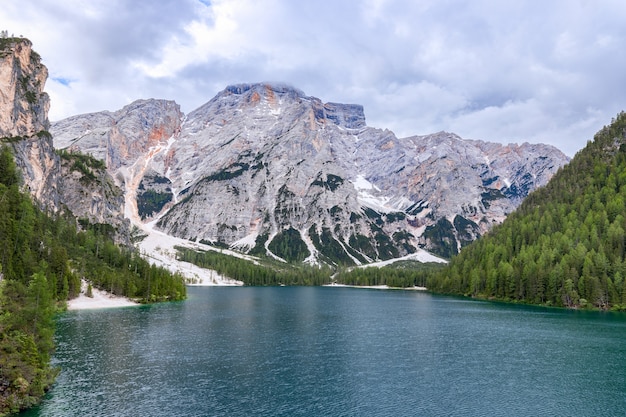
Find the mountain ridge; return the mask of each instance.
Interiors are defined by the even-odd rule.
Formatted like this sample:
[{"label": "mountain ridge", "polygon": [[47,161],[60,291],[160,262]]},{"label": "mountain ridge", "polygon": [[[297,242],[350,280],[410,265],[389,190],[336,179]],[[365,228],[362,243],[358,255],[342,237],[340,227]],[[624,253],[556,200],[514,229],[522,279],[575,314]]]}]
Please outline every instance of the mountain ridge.
[{"label": "mountain ridge", "polygon": [[[286,84],[253,84],[230,85],[204,104],[185,116],[173,100],[137,100],[120,110],[76,116],[51,124],[56,148],[79,150],[105,161],[110,174],[125,191],[127,216],[139,223],[156,220],[157,228],[176,236],[284,258],[268,248],[273,240],[295,239],[310,252],[306,258],[313,262],[358,264],[398,257],[424,248],[446,258],[505,218],[530,191],[542,185],[569,159],[550,145],[505,145],[467,140],[445,132],[399,139],[391,131],[373,128],[366,125],[363,107],[357,104],[326,103]],[[152,212],[138,211],[149,206]]]}]

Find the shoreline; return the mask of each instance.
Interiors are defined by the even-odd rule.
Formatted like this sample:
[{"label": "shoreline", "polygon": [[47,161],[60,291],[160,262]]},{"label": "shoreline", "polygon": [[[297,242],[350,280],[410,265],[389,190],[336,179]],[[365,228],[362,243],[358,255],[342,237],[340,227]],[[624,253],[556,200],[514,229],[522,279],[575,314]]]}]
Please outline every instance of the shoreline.
[{"label": "shoreline", "polygon": [[93,297],[88,297],[86,294],[88,283],[84,280],[82,280],[81,287],[81,291],[78,297],[67,301],[67,310],[70,311],[94,309],[101,309],[122,307],[139,306],[140,304],[125,297],[113,295],[106,291],[95,288],[92,288],[92,293]]},{"label": "shoreline", "polygon": [[391,287],[387,285],[364,286],[358,285],[352,285],[344,284],[333,283],[329,284],[325,284],[321,287],[330,287],[353,288],[367,289],[390,290],[401,290],[422,291],[428,291],[427,287],[412,286],[414,287]]},{"label": "shoreline", "polygon": [[[140,306],[141,304],[125,297],[113,295],[106,291],[95,288],[91,288],[93,297],[88,297],[86,294],[88,283],[83,279],[81,287],[81,291],[78,297],[67,301],[67,311],[73,311],[99,309],[115,308],[136,306]],[[385,290],[427,291],[427,287],[420,287],[416,286],[403,288],[401,287],[390,287],[387,285],[367,286],[353,285],[332,283],[323,285],[321,287],[351,288]],[[214,284],[196,283],[194,284],[186,284],[186,286],[217,286]],[[230,285],[221,285],[224,286],[232,286]]]}]

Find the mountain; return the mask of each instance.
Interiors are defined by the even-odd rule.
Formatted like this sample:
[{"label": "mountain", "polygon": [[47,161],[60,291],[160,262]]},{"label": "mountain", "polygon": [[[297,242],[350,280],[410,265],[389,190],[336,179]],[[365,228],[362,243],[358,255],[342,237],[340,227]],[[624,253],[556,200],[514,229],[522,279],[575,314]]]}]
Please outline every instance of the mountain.
[{"label": "mountain", "polygon": [[86,153],[105,163],[108,171],[125,194],[125,215],[136,223],[147,223],[172,236],[229,247],[253,254],[261,254],[287,261],[335,264],[360,264],[403,256],[425,249],[447,258],[500,222],[531,192],[544,184],[569,159],[554,147],[543,145],[506,145],[466,140],[447,132],[398,139],[391,131],[367,127],[362,105],[325,103],[290,86],[275,84],[244,84],[230,86],[201,107],[184,116],[176,102],[161,100],[138,100],[118,111],[79,115],[51,124],[55,148]]},{"label": "mountain", "polygon": [[546,186],[531,193],[518,209],[501,224],[453,258],[447,268],[427,284],[429,288],[436,291],[521,302],[579,308],[590,307],[620,310],[626,310],[626,113],[622,112],[607,126],[600,130],[584,149],[578,152],[569,164],[558,171]]}]

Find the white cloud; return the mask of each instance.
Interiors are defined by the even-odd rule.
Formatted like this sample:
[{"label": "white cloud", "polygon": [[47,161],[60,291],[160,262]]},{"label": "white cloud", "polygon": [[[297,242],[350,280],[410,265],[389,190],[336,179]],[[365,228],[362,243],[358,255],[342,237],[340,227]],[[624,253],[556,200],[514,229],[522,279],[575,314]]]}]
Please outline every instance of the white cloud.
[{"label": "white cloud", "polygon": [[59,2],[55,0],[5,0],[0,8],[0,21],[9,32],[30,38],[51,72],[47,87],[52,99],[50,119],[105,109],[116,110],[135,99],[152,97],[175,99],[187,113],[207,101],[229,84],[243,82],[284,81],[326,101],[358,103],[364,105],[369,125],[394,130],[400,137],[448,129],[464,137],[505,142],[541,141],[554,144],[570,154],[583,147],[593,134],[626,106],[626,54],[623,47],[626,43],[626,4],[617,0],[590,1],[500,2],[494,0],[458,1],[346,0],[299,2],[284,0],[160,0],[74,0]]}]

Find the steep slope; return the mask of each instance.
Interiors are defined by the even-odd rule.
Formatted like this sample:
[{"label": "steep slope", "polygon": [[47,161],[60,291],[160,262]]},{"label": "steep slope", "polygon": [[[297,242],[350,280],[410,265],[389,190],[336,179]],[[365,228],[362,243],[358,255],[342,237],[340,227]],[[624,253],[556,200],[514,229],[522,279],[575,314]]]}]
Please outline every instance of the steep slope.
[{"label": "steep slope", "polygon": [[[228,246],[289,261],[321,261],[333,264],[359,264],[406,255],[424,248],[447,257],[505,218],[531,190],[540,186],[568,160],[560,151],[545,145],[501,145],[465,140],[447,133],[398,139],[391,131],[367,127],[362,106],[323,102],[291,87],[273,84],[246,84],[231,86],[185,117],[173,103],[159,100],[140,100],[117,112],[80,115],[52,125],[55,147],[80,150],[106,162],[110,173],[125,190],[127,216],[137,222],[156,221],[157,228],[178,237]],[[159,132],[153,141],[146,140],[154,131]],[[120,129],[121,124],[135,127],[127,130]]]},{"label": "steep slope", "polygon": [[594,139],[551,179],[547,186],[532,193],[510,217],[478,241],[464,249],[439,276],[431,280],[429,288],[439,291],[541,304],[575,307],[626,309],[626,203],[626,113],[621,113],[612,122],[597,133]]},{"label": "steep slope", "polygon": [[59,203],[57,191],[58,173],[54,168],[56,162],[52,140],[48,132],[49,126],[47,115],[50,103],[48,95],[43,91],[48,74],[47,68],[41,63],[40,57],[32,48],[32,44],[29,40],[21,38],[0,38],[0,45],[0,101],[0,138],[11,144],[17,157],[16,161],[31,192],[43,206],[54,207]]},{"label": "steep slope", "polygon": [[48,211],[55,213],[67,210],[77,218],[84,219],[90,223],[101,223],[113,226],[117,241],[128,242],[129,222],[124,219],[124,205],[123,194],[115,184],[103,166],[98,170],[83,157],[66,154],[63,160],[56,154],[49,128],[47,114],[50,104],[48,95],[43,91],[48,74],[47,68],[41,63],[40,57],[32,48],[32,43],[26,38],[0,38],[0,111],[0,139],[11,146],[25,187],[35,199],[38,205]]}]

